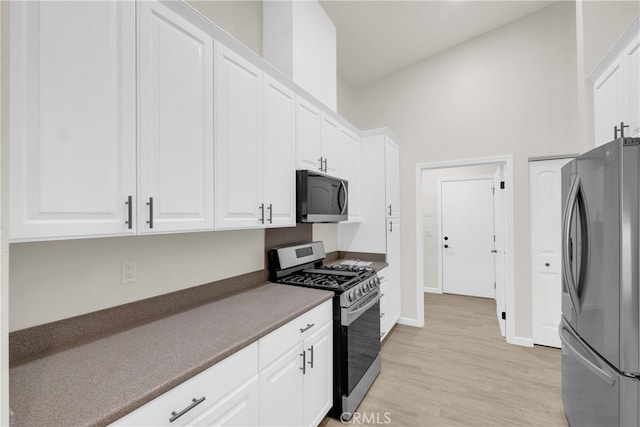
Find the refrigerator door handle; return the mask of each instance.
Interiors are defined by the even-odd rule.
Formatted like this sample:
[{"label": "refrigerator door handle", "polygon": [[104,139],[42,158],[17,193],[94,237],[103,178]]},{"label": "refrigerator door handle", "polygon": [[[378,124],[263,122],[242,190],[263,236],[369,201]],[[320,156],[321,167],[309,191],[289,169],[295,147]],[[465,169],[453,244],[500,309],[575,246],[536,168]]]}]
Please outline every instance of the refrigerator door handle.
[{"label": "refrigerator door handle", "polygon": [[563,270],[563,274],[573,308],[579,314],[581,310],[579,298],[577,291],[576,281],[573,274],[571,262],[569,255],[571,250],[570,234],[572,220],[577,201],[580,184],[580,179],[577,175],[572,182],[564,211],[564,216],[562,224],[563,238],[563,250],[562,254]]},{"label": "refrigerator door handle", "polygon": [[563,347],[568,349],[581,363],[593,373],[610,386],[615,386],[616,380],[604,370],[600,367],[595,364],[574,347],[569,341],[569,338],[564,334],[570,334],[570,331],[565,327],[561,325],[560,328],[560,337]]}]

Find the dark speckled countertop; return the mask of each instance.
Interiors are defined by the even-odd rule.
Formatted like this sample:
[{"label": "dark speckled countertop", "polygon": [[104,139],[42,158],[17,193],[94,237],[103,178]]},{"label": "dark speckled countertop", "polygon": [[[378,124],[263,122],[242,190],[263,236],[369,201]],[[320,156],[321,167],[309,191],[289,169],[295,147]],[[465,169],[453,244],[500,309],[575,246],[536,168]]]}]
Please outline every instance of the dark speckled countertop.
[{"label": "dark speckled countertop", "polygon": [[242,348],[250,344],[298,316],[332,297],[332,292],[269,283],[259,287],[141,325],[10,368],[10,404],[14,412],[16,426],[68,426],[109,424]]}]

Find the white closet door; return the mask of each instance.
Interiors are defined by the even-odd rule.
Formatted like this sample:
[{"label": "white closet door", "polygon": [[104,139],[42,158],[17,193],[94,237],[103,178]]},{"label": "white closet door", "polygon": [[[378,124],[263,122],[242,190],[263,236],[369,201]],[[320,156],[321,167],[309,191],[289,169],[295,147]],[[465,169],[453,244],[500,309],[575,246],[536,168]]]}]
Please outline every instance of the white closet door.
[{"label": "white closet door", "polygon": [[570,159],[556,159],[544,161],[529,162],[531,237],[532,328],[534,343],[554,347],[560,347],[558,328],[562,312],[561,305],[562,282],[561,267],[561,219],[562,215],[561,186],[561,169]]}]

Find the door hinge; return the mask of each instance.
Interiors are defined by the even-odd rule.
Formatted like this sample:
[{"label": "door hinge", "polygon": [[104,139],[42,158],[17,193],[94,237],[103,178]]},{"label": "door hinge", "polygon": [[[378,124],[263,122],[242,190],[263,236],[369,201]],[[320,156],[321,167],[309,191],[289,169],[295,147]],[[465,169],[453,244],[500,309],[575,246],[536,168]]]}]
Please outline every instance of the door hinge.
[{"label": "door hinge", "polygon": [[501,181],[500,184],[500,189],[505,189],[505,181]]},{"label": "door hinge", "polygon": [[504,320],[506,320],[506,312],[502,312],[501,314],[501,318]]}]

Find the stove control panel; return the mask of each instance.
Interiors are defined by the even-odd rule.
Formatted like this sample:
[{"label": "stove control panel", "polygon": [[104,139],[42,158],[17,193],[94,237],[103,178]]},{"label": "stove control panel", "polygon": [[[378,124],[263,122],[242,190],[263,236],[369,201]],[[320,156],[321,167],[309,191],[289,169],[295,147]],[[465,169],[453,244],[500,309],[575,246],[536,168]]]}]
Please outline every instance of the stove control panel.
[{"label": "stove control panel", "polygon": [[378,289],[380,284],[380,280],[376,273],[374,276],[370,277],[359,283],[343,293],[340,298],[340,305],[344,307],[351,305],[355,302]]}]

